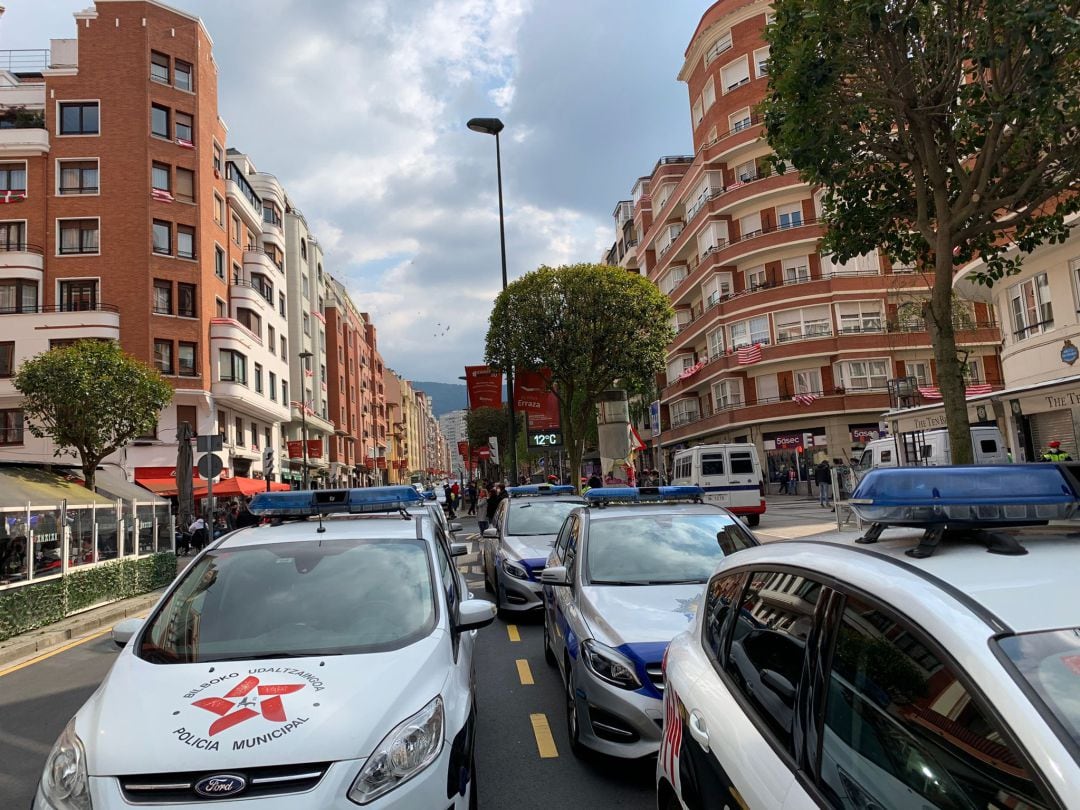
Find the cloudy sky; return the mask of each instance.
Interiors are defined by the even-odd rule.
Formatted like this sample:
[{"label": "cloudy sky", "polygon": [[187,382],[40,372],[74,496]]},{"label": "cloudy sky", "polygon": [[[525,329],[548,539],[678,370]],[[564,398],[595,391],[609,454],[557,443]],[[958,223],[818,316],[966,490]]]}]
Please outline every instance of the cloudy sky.
[{"label": "cloudy sky", "polygon": [[[259,169],[278,175],[326,248],[328,270],[344,279],[358,306],[374,317],[385,362],[411,379],[456,382],[464,364],[481,361],[488,314],[500,284],[494,139],[465,129],[469,117],[495,115],[507,124],[502,139],[510,278],[539,266],[596,260],[614,239],[613,209],[660,155],[686,153],[691,147],[685,86],[676,80],[686,45],[710,0],[175,0],[174,5],[203,18],[213,38],[220,71],[220,108],[233,146],[251,155]],[[73,36],[72,12],[90,5],[90,0],[6,0],[7,11],[0,22],[0,48],[45,48],[49,38]]]}]

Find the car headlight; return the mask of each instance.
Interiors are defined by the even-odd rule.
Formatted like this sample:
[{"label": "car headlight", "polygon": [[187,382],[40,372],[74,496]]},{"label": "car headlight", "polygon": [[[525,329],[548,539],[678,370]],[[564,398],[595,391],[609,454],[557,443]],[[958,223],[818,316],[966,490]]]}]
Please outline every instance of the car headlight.
[{"label": "car headlight", "polygon": [[580,647],[582,659],[588,669],[601,680],[624,689],[634,690],[641,687],[641,683],[636,673],[634,665],[628,658],[616,650],[593,639],[582,640]]},{"label": "car headlight", "polygon": [[508,560],[504,560],[502,566],[505,573],[514,578],[521,579],[528,579],[528,574],[525,568],[518,563]]},{"label": "car headlight", "polygon": [[437,758],[442,748],[444,735],[444,711],[442,698],[437,696],[421,710],[398,725],[383,739],[370,756],[348,792],[349,799],[359,804],[366,804],[383,795],[419,773]]},{"label": "car headlight", "polygon": [[75,719],[72,718],[58,738],[48,755],[40,781],[39,794],[48,804],[44,810],[91,810],[92,806],[90,797],[87,767],[84,747],[75,732]]}]

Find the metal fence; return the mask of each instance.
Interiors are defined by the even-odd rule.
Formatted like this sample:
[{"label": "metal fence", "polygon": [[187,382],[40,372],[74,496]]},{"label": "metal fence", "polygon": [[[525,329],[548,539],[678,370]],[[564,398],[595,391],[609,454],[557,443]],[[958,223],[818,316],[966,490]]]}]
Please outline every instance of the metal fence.
[{"label": "metal fence", "polygon": [[71,571],[87,569],[119,559],[134,558],[175,550],[175,526],[168,504],[119,500],[109,504],[74,505],[64,501],[59,504],[37,505],[29,503],[24,507],[0,508],[0,591],[63,576]]}]

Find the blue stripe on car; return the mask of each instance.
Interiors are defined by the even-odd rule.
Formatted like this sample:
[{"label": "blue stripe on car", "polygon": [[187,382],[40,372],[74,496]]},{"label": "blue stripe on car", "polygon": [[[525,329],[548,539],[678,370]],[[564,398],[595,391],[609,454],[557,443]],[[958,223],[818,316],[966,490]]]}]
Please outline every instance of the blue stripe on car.
[{"label": "blue stripe on car", "polygon": [[641,688],[635,691],[640,694],[660,700],[663,698],[662,692],[653,684],[646,669],[647,665],[660,665],[670,641],[660,642],[640,642],[623,644],[615,648],[634,663],[635,669],[639,680],[642,684]]}]

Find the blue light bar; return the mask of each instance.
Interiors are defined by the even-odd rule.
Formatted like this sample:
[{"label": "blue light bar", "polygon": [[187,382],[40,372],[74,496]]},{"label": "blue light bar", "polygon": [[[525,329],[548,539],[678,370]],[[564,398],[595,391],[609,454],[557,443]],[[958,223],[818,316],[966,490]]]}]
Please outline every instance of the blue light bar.
[{"label": "blue light bar", "polygon": [[512,497],[521,497],[570,494],[574,494],[574,487],[570,485],[533,484],[529,485],[512,486],[507,488],[507,493]]},{"label": "blue light bar", "polygon": [[617,502],[632,503],[655,502],[699,502],[703,500],[704,490],[697,486],[630,487],[602,487],[590,489],[585,495],[586,500],[592,503],[613,503]]},{"label": "blue light bar", "polygon": [[423,502],[423,497],[410,486],[386,486],[343,490],[303,490],[287,492],[258,493],[250,500],[249,509],[253,514],[264,516],[301,517],[339,513],[396,512]]}]

